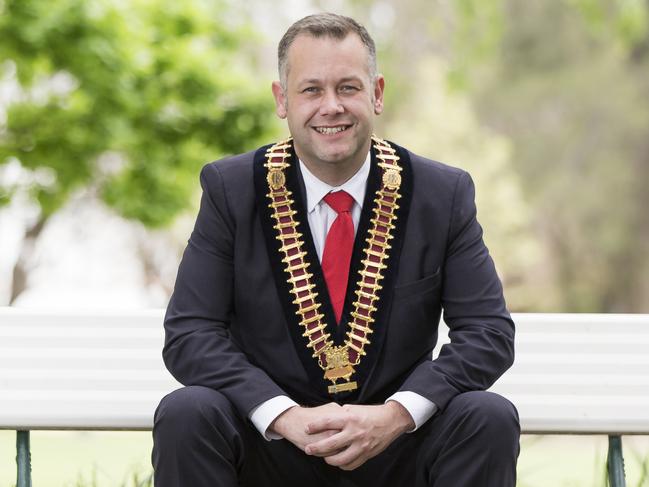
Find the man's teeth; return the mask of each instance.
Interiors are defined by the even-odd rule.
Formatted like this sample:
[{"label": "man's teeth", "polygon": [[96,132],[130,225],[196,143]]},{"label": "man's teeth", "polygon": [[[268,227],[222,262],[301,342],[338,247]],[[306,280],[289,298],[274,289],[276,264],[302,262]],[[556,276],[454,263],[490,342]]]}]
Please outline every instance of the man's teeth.
[{"label": "man's teeth", "polygon": [[340,126],[338,127],[316,127],[316,129],[319,133],[327,135],[331,135],[345,130],[347,129],[347,126]]}]

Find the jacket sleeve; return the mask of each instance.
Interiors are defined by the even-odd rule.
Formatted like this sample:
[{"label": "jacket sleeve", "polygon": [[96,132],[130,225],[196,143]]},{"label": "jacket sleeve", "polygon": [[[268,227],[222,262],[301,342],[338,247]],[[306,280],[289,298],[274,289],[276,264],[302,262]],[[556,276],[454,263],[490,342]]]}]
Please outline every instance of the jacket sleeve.
[{"label": "jacket sleeve", "polygon": [[235,243],[235,223],[229,212],[223,181],[215,163],[204,166],[200,178],[203,191],[200,207],[196,222],[180,264],[173,293],[164,319],[165,337],[163,356],[165,364],[174,377],[184,385],[203,385],[220,391],[231,401],[242,416],[246,417],[255,406],[273,397],[286,394],[264,371],[252,365],[246,356],[231,339],[230,329],[233,310],[233,262]]},{"label": "jacket sleeve", "polygon": [[441,302],[444,313],[444,320],[449,328],[450,343],[443,346],[437,359],[423,362],[415,368],[400,389],[412,391],[428,398],[442,410],[454,396],[462,392],[487,389],[512,365],[514,357],[514,324],[506,308],[502,287],[491,258],[482,238],[482,229],[476,218],[475,191],[473,183],[468,173],[464,172],[458,178],[453,199],[446,250],[442,272]]}]

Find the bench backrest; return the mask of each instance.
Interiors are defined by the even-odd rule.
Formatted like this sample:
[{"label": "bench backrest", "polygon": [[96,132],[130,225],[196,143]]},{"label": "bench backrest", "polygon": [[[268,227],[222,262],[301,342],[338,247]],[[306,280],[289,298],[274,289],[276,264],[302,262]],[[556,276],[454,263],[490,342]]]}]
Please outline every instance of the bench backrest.
[{"label": "bench backrest", "polygon": [[163,310],[116,312],[44,312],[0,307],[0,428],[11,429],[151,429],[153,413],[160,399],[167,393],[180,386],[165,369],[161,356],[164,336],[162,325]]},{"label": "bench backrest", "polygon": [[528,433],[562,433],[649,434],[649,315],[593,314],[514,314],[517,327],[515,364],[491,389],[511,399],[518,408],[523,429]]},{"label": "bench backrest", "polygon": [[[44,312],[11,308],[0,308],[0,429],[151,429],[154,409],[165,394],[180,386],[165,369],[161,357],[163,339],[162,310],[134,312]],[[649,433],[649,315],[518,314],[513,317],[517,323],[517,362],[492,389],[506,396],[518,406],[524,432],[587,433]]]}]

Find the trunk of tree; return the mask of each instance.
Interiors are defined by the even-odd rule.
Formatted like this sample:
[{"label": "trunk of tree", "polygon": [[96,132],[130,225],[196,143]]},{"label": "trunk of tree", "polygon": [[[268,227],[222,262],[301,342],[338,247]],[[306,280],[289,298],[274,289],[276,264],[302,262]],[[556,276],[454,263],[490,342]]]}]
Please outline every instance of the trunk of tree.
[{"label": "trunk of tree", "polygon": [[144,276],[144,285],[148,288],[160,287],[168,297],[173,291],[173,281],[169,281],[164,277],[160,265],[156,260],[154,256],[154,250],[149,243],[149,233],[144,229],[137,234],[137,255],[141,263]]},{"label": "trunk of tree", "polygon": [[30,268],[32,261],[36,243],[48,219],[47,217],[39,217],[38,221],[26,231],[21,250],[13,270],[13,275],[11,292],[8,305],[13,305],[18,296],[27,289]]}]

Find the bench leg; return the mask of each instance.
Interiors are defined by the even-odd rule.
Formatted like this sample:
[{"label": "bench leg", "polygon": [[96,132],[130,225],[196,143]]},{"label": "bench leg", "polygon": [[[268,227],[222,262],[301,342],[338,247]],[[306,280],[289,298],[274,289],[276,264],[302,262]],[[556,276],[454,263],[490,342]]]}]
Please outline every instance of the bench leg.
[{"label": "bench leg", "polygon": [[609,436],[609,446],[607,462],[608,478],[610,487],[626,487],[624,465],[621,436]]},{"label": "bench leg", "polygon": [[17,431],[17,438],[16,442],[17,450],[17,455],[16,459],[17,463],[17,482],[16,487],[32,487],[31,476],[30,440],[29,431]]}]

